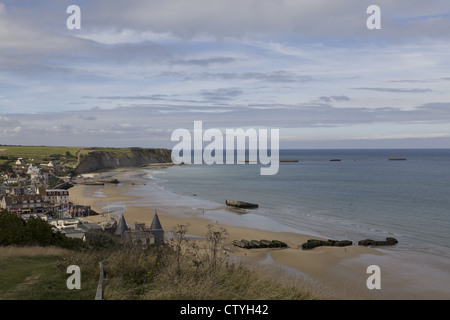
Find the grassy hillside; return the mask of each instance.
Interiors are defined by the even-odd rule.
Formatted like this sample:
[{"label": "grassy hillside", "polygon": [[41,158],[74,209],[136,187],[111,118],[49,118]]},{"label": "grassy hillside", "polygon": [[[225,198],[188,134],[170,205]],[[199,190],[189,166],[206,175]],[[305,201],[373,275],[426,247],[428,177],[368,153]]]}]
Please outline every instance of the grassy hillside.
[{"label": "grassy hillside", "polygon": [[[277,280],[265,269],[251,269],[236,261],[230,261],[220,245],[227,234],[226,230],[215,226],[209,226],[205,239],[192,240],[186,237],[187,226],[180,225],[173,230],[174,237],[168,240],[165,246],[151,246],[145,247],[129,246],[113,241],[106,247],[104,241],[97,241],[109,236],[105,234],[92,233],[88,240],[89,250],[67,250],[48,247],[0,247],[0,299],[59,300],[81,299],[94,300],[99,277],[99,261],[105,261],[105,276],[108,280],[103,289],[103,299],[108,300],[290,300],[320,299],[319,289],[305,280],[289,278],[281,272],[277,273]],[[69,290],[66,285],[68,277],[67,268],[72,265],[79,266],[81,271],[81,290]]]},{"label": "grassy hillside", "polygon": [[0,300],[92,300],[96,293],[97,280],[86,277],[81,274],[83,286],[81,290],[68,290],[66,283],[68,274],[64,273],[61,269],[57,267],[60,260],[72,253],[71,251],[54,247],[21,247],[9,246],[7,247],[0,247]]},{"label": "grassy hillside", "polygon": [[0,164],[5,163],[14,164],[18,158],[22,158],[28,163],[38,164],[58,158],[58,161],[61,157],[68,158],[72,158],[67,155],[73,155],[72,160],[77,161],[75,156],[80,148],[72,147],[58,147],[36,146],[0,146]]},{"label": "grassy hillside", "polygon": [[18,158],[18,157],[22,157],[26,160],[30,158],[38,158],[52,155],[53,154],[65,155],[67,151],[74,155],[82,148],[76,147],[63,147],[41,146],[0,146],[0,155],[6,155]]},{"label": "grassy hillside", "polygon": [[[82,157],[92,152],[97,150],[115,153],[119,155],[126,154],[131,154],[130,148],[114,148],[80,147],[49,146],[10,146],[0,145],[0,156],[4,157],[8,157],[12,160],[17,160],[17,158],[22,158],[26,161],[35,162],[41,161],[45,158],[51,159],[57,156],[65,156],[69,153],[73,156],[77,156],[80,151]],[[35,161],[31,161],[32,158]]]},{"label": "grassy hillside", "polygon": [[23,158],[27,165],[31,163],[37,166],[41,164],[45,164],[52,160],[62,164],[67,167],[75,169],[79,162],[89,154],[95,151],[101,151],[107,153],[111,156],[116,157],[122,157],[129,158],[133,156],[132,150],[137,148],[114,148],[92,147],[75,147],[53,146],[18,146],[0,145],[0,165],[6,163],[13,166],[18,158]]}]

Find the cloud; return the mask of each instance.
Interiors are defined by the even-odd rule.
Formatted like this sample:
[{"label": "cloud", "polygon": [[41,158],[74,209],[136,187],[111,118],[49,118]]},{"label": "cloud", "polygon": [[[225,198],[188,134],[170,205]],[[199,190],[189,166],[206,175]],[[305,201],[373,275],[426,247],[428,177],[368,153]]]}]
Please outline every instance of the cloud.
[{"label": "cloud", "polygon": [[410,0],[392,1],[380,4],[382,12],[382,29],[377,33],[369,33],[366,27],[367,7],[373,3],[369,1],[351,0],[343,2],[332,2],[325,0],[308,1],[238,0],[187,0],[183,1],[131,0],[126,2],[116,2],[111,6],[110,1],[100,0],[91,3],[81,5],[86,24],[96,28],[117,29],[119,34],[125,30],[132,30],[124,34],[132,38],[135,31],[149,32],[187,38],[204,37],[214,37],[222,39],[228,37],[242,38],[251,35],[291,34],[303,37],[333,37],[340,36],[358,38],[369,35],[375,39],[381,36],[395,40],[422,37],[448,39],[448,33],[444,31],[449,29],[448,8],[446,0],[435,0],[426,6],[422,5],[412,5]]},{"label": "cloud", "polygon": [[236,88],[218,88],[220,89],[211,90],[203,90],[202,89],[201,94],[205,99],[210,100],[216,101],[229,100],[237,97],[243,94],[243,90]]},{"label": "cloud", "polygon": [[444,133],[440,132],[442,133],[431,133],[419,134],[415,133],[397,134],[384,134],[369,136],[363,136],[355,138],[355,140],[371,140],[392,139],[423,139],[446,138],[450,138],[450,133]]},{"label": "cloud", "polygon": [[319,99],[319,101],[330,103],[330,102],[339,101],[350,101],[350,98],[344,95],[340,95],[342,96],[321,96]]},{"label": "cloud", "polygon": [[430,92],[433,90],[429,89],[413,88],[414,89],[402,88],[375,88],[377,87],[371,88],[367,88],[361,87],[363,88],[353,88],[351,89],[358,90],[367,90],[384,92],[399,93],[421,93]]},{"label": "cloud", "polygon": [[209,72],[196,73],[178,72],[165,71],[159,75],[163,77],[170,77],[181,78],[185,81],[196,80],[226,80],[230,81],[234,80],[253,81],[276,83],[294,83],[301,82],[299,83],[315,81],[312,77],[307,75],[299,75],[293,72],[282,70],[275,70],[277,71],[255,72],[215,72],[217,73]]},{"label": "cloud", "polygon": [[78,38],[92,41],[96,43],[110,46],[115,45],[133,44],[146,43],[144,42],[153,43],[159,42],[168,43],[177,40],[174,36],[167,32],[163,33],[159,33],[148,30],[139,31],[127,28],[119,28],[115,27],[107,28],[99,26],[95,28],[83,29],[74,35]]},{"label": "cloud", "polygon": [[214,64],[226,64],[231,63],[236,61],[236,59],[231,57],[215,57],[213,58],[193,59],[183,59],[177,60],[172,63],[175,65],[184,65],[203,66],[208,66]]},{"label": "cloud", "polygon": [[79,115],[78,118],[82,120],[93,121],[97,120],[97,118],[93,116],[91,116]]},{"label": "cloud", "polygon": [[[133,145],[144,144],[157,139],[161,145],[170,145],[170,132],[178,128],[184,128],[191,129],[195,120],[203,120],[205,128],[265,127],[270,128],[337,128],[358,125],[387,125],[400,124],[404,126],[420,124],[433,124],[435,129],[441,124],[446,125],[450,122],[449,103],[429,103],[410,110],[400,110],[396,108],[379,108],[375,109],[361,108],[336,108],[326,103],[318,104],[277,105],[272,108],[259,109],[252,106],[236,105],[222,109],[218,109],[198,105],[165,107],[168,112],[163,112],[157,108],[141,106],[131,106],[107,110],[96,109],[72,112],[59,112],[40,114],[20,114],[21,122],[6,128],[2,126],[3,134],[8,135],[8,141],[0,141],[0,143],[13,143],[26,144],[60,140],[59,144],[82,145],[100,145],[104,143],[110,144],[114,142]],[[12,114],[5,116],[0,114],[0,119],[16,117]],[[365,137],[362,132],[354,132],[359,136]]]},{"label": "cloud", "polygon": [[169,96],[170,95],[154,94],[152,95],[145,95],[125,96],[108,96],[92,97],[86,96],[83,98],[92,98],[110,100],[153,100],[157,101],[166,100]]},{"label": "cloud", "polygon": [[[41,15],[38,14],[39,9],[35,8],[26,11],[22,9],[15,8],[13,3],[10,5],[0,4],[0,41],[1,55],[17,50],[21,50],[28,53],[40,54],[54,50],[56,52],[70,52],[80,49],[84,42],[72,37],[68,37],[56,32],[51,32],[43,26],[48,26],[48,21],[53,21],[49,19],[46,22],[45,18],[49,18],[48,12]],[[60,6],[47,7],[43,7],[54,13],[54,8]],[[62,16],[62,20],[65,22],[65,16]]]},{"label": "cloud", "polygon": [[49,0],[38,5],[30,1],[4,0],[0,6],[0,127],[4,139],[25,144],[35,142],[39,144],[58,140],[83,145],[83,141],[100,145],[146,143],[146,139],[165,141],[167,132],[178,127],[189,127],[194,120],[203,119],[208,126],[217,127],[275,126],[282,128],[339,129],[346,126],[364,125],[358,129],[365,131],[365,125],[406,126],[421,123],[432,126],[449,122],[450,95],[448,89],[450,61],[445,53],[450,50],[448,33],[450,17],[446,0],[436,0],[425,5],[418,1],[404,0],[382,2],[382,30],[369,31],[366,27],[368,0],[331,1],[251,0],[187,0],[183,1],[131,0],[126,2],[101,0],[79,2],[82,13],[82,30],[70,31],[65,27],[67,2]]},{"label": "cloud", "polygon": [[[395,108],[370,109],[366,108],[336,108],[326,103],[317,104],[278,105],[260,109],[250,106],[237,105],[219,109],[196,105],[166,107],[167,112],[162,112],[162,109],[137,105],[107,110],[97,109],[72,112],[57,112],[41,114],[20,114],[21,123],[0,128],[4,140],[0,143],[30,145],[40,145],[44,143],[49,145],[100,146],[120,146],[165,147],[170,148],[174,146],[170,140],[171,132],[179,127],[192,131],[194,121],[202,119],[204,129],[215,128],[222,130],[229,128],[277,128],[291,132],[298,132],[295,136],[283,134],[286,138],[286,146],[292,147],[295,141],[305,143],[316,142],[315,146],[332,147],[336,144],[326,144],[337,140],[360,141],[360,146],[367,146],[366,141],[399,140],[395,143],[400,144],[401,139],[425,139],[439,141],[448,141],[448,126],[450,122],[449,103],[431,103],[409,110],[399,110]],[[2,118],[17,118],[12,114],[5,116],[0,114]],[[402,132],[396,132],[395,128],[402,128]],[[419,124],[422,132],[416,131]],[[367,133],[363,129],[373,128]]]}]

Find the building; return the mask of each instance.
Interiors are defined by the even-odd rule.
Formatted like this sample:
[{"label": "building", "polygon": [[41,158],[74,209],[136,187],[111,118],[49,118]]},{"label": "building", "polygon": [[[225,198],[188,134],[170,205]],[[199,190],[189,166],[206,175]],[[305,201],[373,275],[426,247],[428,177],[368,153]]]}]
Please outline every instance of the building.
[{"label": "building", "polygon": [[47,167],[52,168],[56,167],[56,162],[52,160],[47,164]]},{"label": "building", "polygon": [[60,189],[47,189],[44,187],[39,187],[37,190],[37,194],[41,195],[44,202],[51,204],[52,206],[67,207],[69,204],[69,192],[68,190]]},{"label": "building", "polygon": [[40,170],[41,172],[40,168],[33,166],[33,164],[31,164],[28,166],[27,173],[28,175],[33,176],[39,176],[40,174]]},{"label": "building", "polygon": [[114,234],[115,235],[122,237],[123,237],[125,232],[129,230],[127,224],[125,220],[124,215],[121,215],[120,219],[118,223],[115,231]]},{"label": "building", "polygon": [[101,230],[101,226],[97,224],[89,224],[80,222],[78,219],[70,218],[59,218],[57,219],[49,219],[48,222],[51,225],[57,230],[62,233],[66,236],[72,238],[77,238],[86,241],[85,234],[91,230]]},{"label": "building", "polygon": [[30,213],[42,213],[44,208],[44,204],[41,195],[5,195],[2,199],[0,205],[2,209],[6,209],[8,212],[15,213],[25,214]]},{"label": "building", "polygon": [[151,235],[153,235],[155,243],[160,244],[164,244],[164,231],[162,227],[158,216],[156,210],[155,211],[155,212],[153,220],[149,230]]},{"label": "building", "polygon": [[136,224],[135,230],[128,227],[123,214],[122,214],[115,230],[114,235],[121,238],[122,241],[129,244],[137,245],[164,244],[164,231],[161,225],[158,215],[155,210],[155,214],[151,225],[149,229],[146,229],[144,224]]},{"label": "building", "polygon": [[20,179],[18,178],[9,178],[5,180],[6,185],[18,185],[20,181]]}]

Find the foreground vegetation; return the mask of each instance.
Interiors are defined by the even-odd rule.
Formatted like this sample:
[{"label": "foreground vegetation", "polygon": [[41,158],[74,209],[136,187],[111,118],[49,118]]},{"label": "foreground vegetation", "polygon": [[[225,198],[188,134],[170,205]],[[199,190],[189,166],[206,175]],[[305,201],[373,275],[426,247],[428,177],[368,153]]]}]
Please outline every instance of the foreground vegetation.
[{"label": "foreground vegetation", "polygon": [[65,258],[62,262],[63,267],[74,264],[93,276],[98,276],[98,265],[100,261],[106,261],[105,268],[108,281],[103,293],[105,299],[153,299],[185,300],[252,299],[314,299],[313,294],[300,283],[275,281],[261,272],[253,271],[242,265],[237,265],[231,262],[220,245],[226,234],[226,230],[212,226],[208,227],[205,240],[194,240],[186,238],[187,226],[180,225],[177,230],[173,230],[173,238],[169,240],[166,246],[133,247],[114,246],[108,249],[79,253]]},{"label": "foreground vegetation", "polygon": [[0,210],[0,246],[7,246],[15,245],[24,246],[56,246],[69,249],[74,249],[83,247],[85,245],[81,239],[75,239],[69,238],[59,232],[54,232],[52,226],[42,219],[38,217],[31,217],[27,220],[22,219],[21,217],[15,214],[9,213],[5,210]]},{"label": "foreground vegetation", "polygon": [[68,290],[66,284],[67,274],[57,267],[60,260],[73,253],[72,251],[52,246],[45,247],[31,246],[26,247],[10,246],[5,247],[0,247],[0,300],[91,300],[95,295],[97,284],[97,279],[92,279],[86,278],[82,273],[81,277],[83,285],[82,290]]},{"label": "foreground vegetation", "polygon": [[[139,246],[123,244],[116,238],[104,233],[97,232],[87,233],[86,241],[83,245],[61,247],[65,242],[60,240],[52,242],[46,227],[39,222],[39,227],[23,233],[23,237],[14,238],[18,243],[3,241],[0,251],[0,299],[56,299],[60,300],[77,299],[94,300],[99,277],[99,263],[105,261],[105,275],[107,282],[103,292],[103,299],[130,300],[166,300],[214,300],[225,299],[229,300],[284,299],[315,299],[312,289],[303,282],[277,281],[260,271],[251,270],[247,267],[232,262],[221,244],[228,233],[225,229],[210,225],[203,239],[192,240],[186,237],[188,226],[180,225],[172,231],[173,237],[164,245]],[[81,289],[68,290],[66,283],[68,277],[67,268],[72,265],[79,266],[81,273]],[[0,226],[4,232],[12,221],[14,226],[18,222],[9,214],[3,213],[0,217]],[[29,247],[30,243],[38,246]],[[33,220],[32,226],[38,222]],[[65,237],[61,235],[54,238]]]}]

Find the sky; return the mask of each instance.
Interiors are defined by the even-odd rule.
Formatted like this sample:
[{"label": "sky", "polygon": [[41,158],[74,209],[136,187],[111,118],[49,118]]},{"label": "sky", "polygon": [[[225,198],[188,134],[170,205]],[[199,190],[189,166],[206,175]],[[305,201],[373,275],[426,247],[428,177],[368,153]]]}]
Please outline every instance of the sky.
[{"label": "sky", "polygon": [[[236,128],[280,129],[280,148],[449,148],[450,139],[450,2],[446,0],[333,0],[132,0],[126,1],[0,0],[0,144],[172,148],[171,134],[175,129],[182,128],[193,131],[194,121],[202,121],[203,129],[215,128],[223,131]],[[66,22],[72,16],[66,10],[71,5],[79,5],[81,29],[69,29]],[[366,11],[371,4],[380,7],[380,29],[369,29],[366,21],[373,15]]]}]

